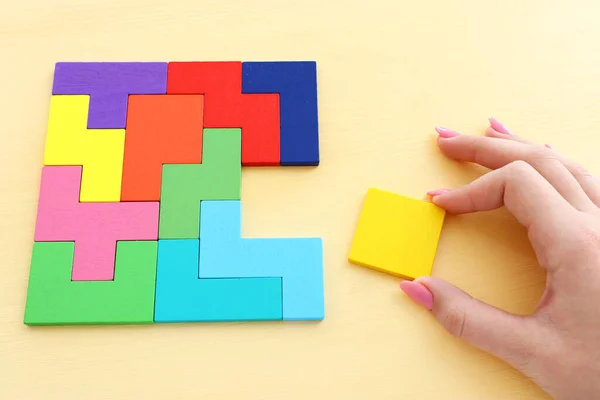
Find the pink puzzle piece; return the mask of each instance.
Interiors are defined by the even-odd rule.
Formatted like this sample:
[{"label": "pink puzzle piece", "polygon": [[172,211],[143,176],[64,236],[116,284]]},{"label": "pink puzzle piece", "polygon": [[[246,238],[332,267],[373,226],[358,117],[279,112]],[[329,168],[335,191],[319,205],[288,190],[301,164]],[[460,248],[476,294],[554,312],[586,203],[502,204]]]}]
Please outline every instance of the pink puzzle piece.
[{"label": "pink puzzle piece", "polygon": [[75,241],[75,247],[72,280],[113,280],[116,242],[122,240],[157,240],[158,234],[159,202],[95,203],[78,203],[82,170],[81,166],[45,166],[42,170],[42,176],[35,234],[35,241]]}]

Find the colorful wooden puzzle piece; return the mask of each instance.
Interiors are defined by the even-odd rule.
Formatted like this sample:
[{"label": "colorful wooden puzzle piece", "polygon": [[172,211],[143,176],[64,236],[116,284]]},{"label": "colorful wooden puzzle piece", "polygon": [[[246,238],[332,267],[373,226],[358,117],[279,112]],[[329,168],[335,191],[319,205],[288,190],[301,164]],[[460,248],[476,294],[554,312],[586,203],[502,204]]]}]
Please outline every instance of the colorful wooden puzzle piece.
[{"label": "colorful wooden puzzle piece", "polygon": [[199,278],[206,278],[245,278],[276,277],[282,279],[283,289],[283,320],[319,320],[324,318],[322,243],[320,238],[279,238],[275,239],[257,238],[241,238],[241,201],[204,201],[201,203],[202,211]]},{"label": "colorful wooden puzzle piece", "polygon": [[242,62],[170,62],[169,69],[167,90],[168,94],[203,94],[206,98],[206,104],[204,122],[207,128],[224,128],[238,127],[242,129],[242,165],[248,166],[255,165],[280,165],[280,138],[279,95],[275,93],[263,94],[242,94]]},{"label": "colorful wooden puzzle piece", "polygon": [[71,167],[43,167],[35,233],[35,242],[56,241],[75,241],[75,256],[73,264],[72,280],[77,281],[113,280],[116,242],[120,240],[157,240],[159,206],[159,202],[105,203],[80,203],[76,200],[79,194],[82,168],[78,166]]},{"label": "colorful wooden puzzle piece", "polygon": [[30,325],[103,324],[114,323],[125,324],[153,322],[157,249],[157,241],[122,241],[116,245],[116,273],[113,281],[72,281],[71,276],[75,247],[73,242],[34,242],[24,322]]},{"label": "colorful wooden puzzle piece", "polygon": [[50,103],[50,108],[48,128],[44,158],[44,165],[62,166],[67,165],[79,165],[84,167],[81,185],[81,194],[77,197],[83,202],[118,202],[120,198],[123,162],[125,131],[121,129],[106,129],[88,130],[85,126],[88,113],[90,96],[52,96]]},{"label": "colorful wooden puzzle piece", "polygon": [[90,111],[87,125],[88,129],[109,128],[125,128],[127,112],[128,96],[132,94],[166,94],[167,63],[160,62],[60,62],[56,64],[52,95],[87,95],[91,96]]},{"label": "colorful wooden puzzle piece", "polygon": [[242,93],[278,93],[280,97],[281,145],[281,165],[318,165],[320,161],[319,154],[318,127],[317,79],[315,62],[245,62],[242,66]]},{"label": "colorful wooden puzzle piece", "polygon": [[[120,324],[167,322],[283,320],[318,320],[324,317],[322,248],[321,239],[242,239],[240,233],[241,166],[318,165],[316,64],[303,62],[261,63],[223,62],[111,63],[60,63],[56,65],[49,120],[24,321],[29,325]],[[246,83],[246,64],[250,64],[250,80]]]},{"label": "colorful wooden puzzle piece", "polygon": [[205,200],[230,200],[241,199],[241,165],[240,160],[241,146],[241,138],[240,129],[220,128],[222,129],[204,129],[204,146],[205,152],[202,164],[168,164],[163,166],[162,195],[161,201],[159,239],[198,239],[200,231],[200,201]]},{"label": "colorful wooden puzzle piece", "polygon": [[238,278],[226,279],[198,279],[199,259],[199,240],[159,240],[159,250],[156,287],[155,322],[239,321],[258,320],[282,320],[282,280],[278,277],[269,277],[254,279],[242,279]]},{"label": "colorful wooden puzzle piece", "polygon": [[129,97],[129,101],[121,193],[121,201],[160,201],[160,196],[163,164],[198,164],[202,162],[203,106],[204,100],[203,96],[191,95],[170,96],[164,95],[134,95]]},{"label": "colorful wooden puzzle piece", "polygon": [[445,214],[444,210],[429,202],[409,198],[392,193],[372,188],[367,193],[357,227],[349,256],[350,262],[408,279],[414,279],[420,276],[430,275],[433,264]]}]

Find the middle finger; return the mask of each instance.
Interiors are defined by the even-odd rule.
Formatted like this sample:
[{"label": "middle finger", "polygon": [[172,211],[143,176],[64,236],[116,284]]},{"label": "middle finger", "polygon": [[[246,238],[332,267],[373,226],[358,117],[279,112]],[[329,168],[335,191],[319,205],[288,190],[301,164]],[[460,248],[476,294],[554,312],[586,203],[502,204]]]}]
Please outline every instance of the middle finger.
[{"label": "middle finger", "polygon": [[491,169],[498,169],[515,161],[520,160],[527,162],[539,172],[568,202],[581,211],[597,211],[597,208],[587,195],[578,182],[558,158],[557,159],[549,149],[529,145],[521,142],[488,137],[458,135],[454,137],[446,138],[440,137],[438,141],[440,148],[445,155],[456,160],[473,162]]}]

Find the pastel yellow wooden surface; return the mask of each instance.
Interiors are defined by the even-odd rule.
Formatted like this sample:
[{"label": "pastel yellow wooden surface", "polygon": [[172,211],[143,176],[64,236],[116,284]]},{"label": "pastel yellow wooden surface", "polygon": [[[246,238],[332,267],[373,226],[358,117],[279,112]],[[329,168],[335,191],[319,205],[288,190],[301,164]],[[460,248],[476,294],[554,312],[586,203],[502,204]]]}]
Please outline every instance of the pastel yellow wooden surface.
[{"label": "pastel yellow wooden surface", "polygon": [[[428,312],[415,305],[398,290],[399,279],[348,263],[347,258],[366,190],[375,187],[419,199],[429,190],[461,185],[480,175],[482,170],[444,159],[435,143],[435,124],[481,135],[491,114],[529,140],[546,143],[600,175],[598,127],[600,123],[600,3],[593,1],[372,0],[368,1],[278,0],[233,1],[199,0],[7,0],[0,11],[0,76],[2,124],[0,131],[0,278],[0,398],[9,400],[132,399],[302,399],[539,400],[548,398],[526,378],[504,363],[447,335]],[[28,328],[22,324],[54,61],[195,60],[316,59],[318,68],[322,164],[316,168],[248,168],[243,171],[244,235],[257,237],[322,236],[324,245],[326,319],[320,324],[231,324],[134,327],[68,327]],[[480,214],[446,217],[432,274],[448,280],[482,300],[509,311],[524,314],[533,311],[543,291],[544,278],[522,228],[503,210]]]},{"label": "pastel yellow wooden surface", "polygon": [[80,202],[116,202],[120,200],[125,133],[124,129],[86,129],[90,98],[89,96],[75,95],[61,96],[51,96],[50,103],[48,126],[45,142],[44,165],[83,165],[83,170],[80,197]]},{"label": "pastel yellow wooden surface", "polygon": [[445,211],[430,202],[410,198],[382,190],[371,188],[367,192],[349,255],[349,261],[353,263],[396,275],[408,279],[414,279],[420,276],[430,275],[445,215]]}]

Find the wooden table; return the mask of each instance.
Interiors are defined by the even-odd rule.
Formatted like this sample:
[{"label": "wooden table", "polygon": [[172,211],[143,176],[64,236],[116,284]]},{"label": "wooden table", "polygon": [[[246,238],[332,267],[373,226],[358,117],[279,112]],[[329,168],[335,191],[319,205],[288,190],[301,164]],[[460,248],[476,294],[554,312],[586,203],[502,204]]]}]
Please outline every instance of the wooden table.
[{"label": "wooden table", "polygon": [[[34,399],[456,399],[542,399],[547,397],[527,379],[503,363],[449,336],[427,312],[417,307],[400,292],[396,278],[348,264],[346,259],[363,196],[371,186],[419,198],[429,189],[462,185],[480,174],[482,170],[444,159],[436,147],[433,126],[440,125],[480,135],[492,114],[522,136],[548,144],[597,173],[600,169],[597,151],[600,103],[600,9],[596,2],[579,0],[552,5],[542,1],[483,2],[474,0],[438,1],[244,1],[74,0],[7,2],[0,16],[1,160],[0,242],[0,397],[9,400]],[[59,327],[29,328],[22,323],[54,62],[60,61],[284,60],[313,58],[318,64],[322,164],[317,168],[248,168],[243,172],[244,232],[246,236],[322,236],[324,241],[326,319],[320,323],[187,324],[134,327]],[[433,274],[451,281],[481,299],[512,312],[531,313],[542,292],[544,280],[524,231],[504,210],[446,219]]]}]

